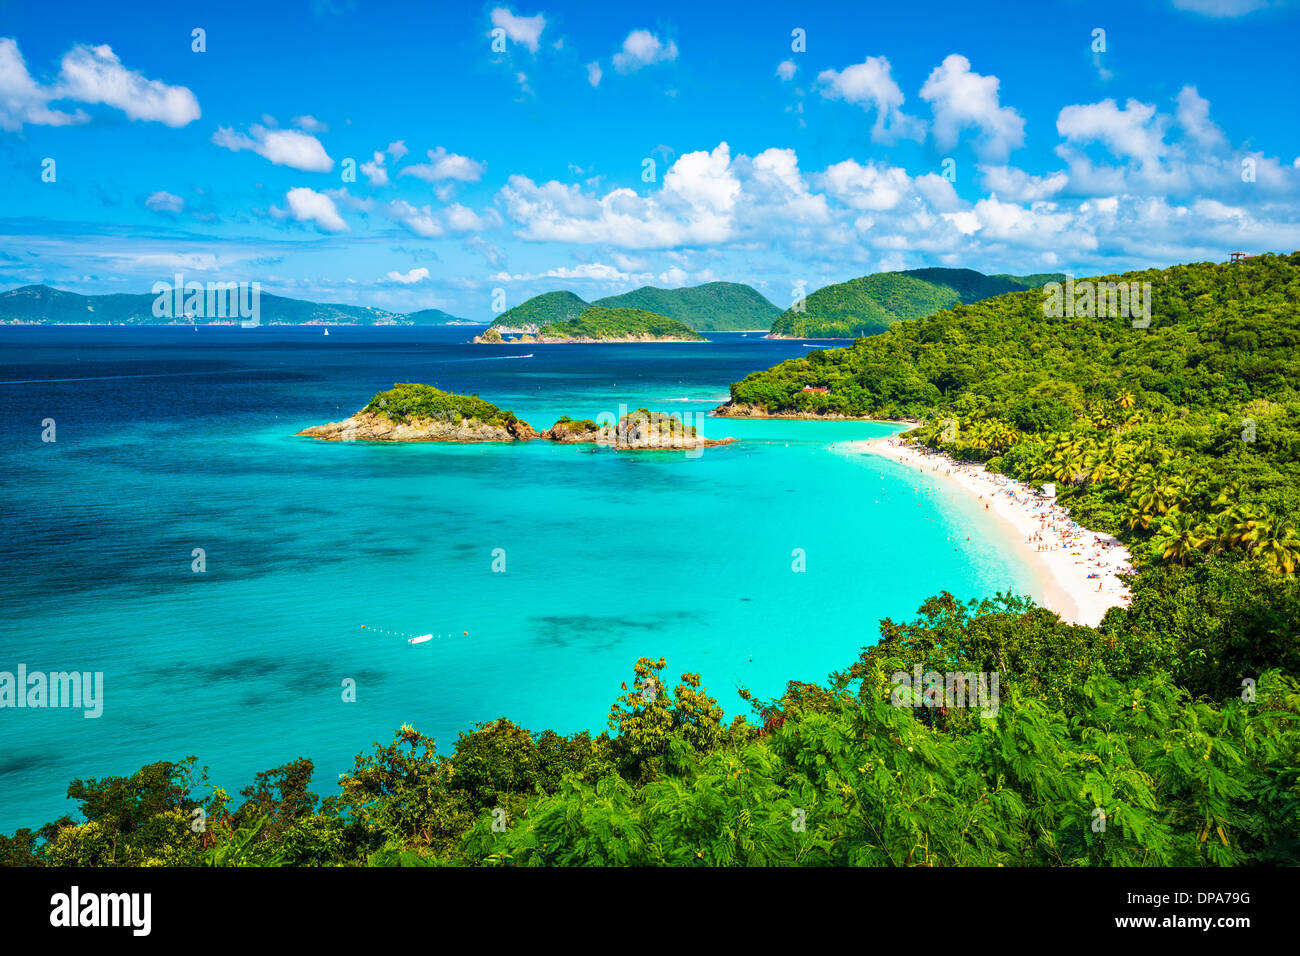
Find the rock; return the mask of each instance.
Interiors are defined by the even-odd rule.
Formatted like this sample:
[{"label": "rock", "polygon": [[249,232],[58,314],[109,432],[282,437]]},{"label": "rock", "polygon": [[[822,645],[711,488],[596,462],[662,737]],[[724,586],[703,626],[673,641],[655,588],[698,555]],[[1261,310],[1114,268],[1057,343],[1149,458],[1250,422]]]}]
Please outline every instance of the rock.
[{"label": "rock", "polygon": [[328,441],[418,442],[429,441],[468,442],[501,442],[528,441],[540,437],[525,421],[517,420],[509,425],[490,425],[475,419],[462,419],[458,422],[432,419],[414,419],[401,423],[370,413],[362,412],[345,420],[303,429],[298,435]]}]

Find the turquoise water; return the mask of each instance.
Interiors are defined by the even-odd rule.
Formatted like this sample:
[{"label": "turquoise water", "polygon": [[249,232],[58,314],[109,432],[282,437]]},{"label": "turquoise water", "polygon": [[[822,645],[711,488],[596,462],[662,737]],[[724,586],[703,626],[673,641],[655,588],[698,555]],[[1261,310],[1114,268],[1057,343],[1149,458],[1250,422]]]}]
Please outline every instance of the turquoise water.
[{"label": "turquoise water", "polygon": [[[0,832],[42,823],[74,808],[63,795],[72,778],[131,773],[145,763],[196,754],[216,783],[235,793],[257,772],[303,756],[317,762],[316,790],[326,795],[354,756],[408,722],[449,748],[472,723],[504,716],[535,729],[600,731],[638,656],[667,657],[669,675],[695,670],[729,715],[745,709],[736,688],[776,697],[789,680],[821,680],[876,640],[878,619],[906,617],[940,588],[964,597],[1010,588],[1032,594],[1032,581],[975,503],[889,461],[831,450],[832,443],[889,434],[889,424],[706,420],[704,434],[741,440],[693,458],[672,452],[626,453],[553,445],[382,445],[323,443],[292,437],[303,426],[344,417],[394,381],[427,381],[487,398],[543,429],[564,413],[580,419],[627,406],[702,413],[725,398],[730,381],[806,350],[800,344],[721,334],[705,345],[470,347],[462,330],[337,329],[326,339],[317,330],[0,328],[0,418],[5,428],[0,670],[104,672],[104,715],[90,720],[71,710],[0,710]],[[41,421],[57,422],[57,442],[41,443]],[[206,551],[206,573],[191,570],[193,548]],[[397,634],[442,635],[415,647]],[[355,680],[357,701],[344,703],[341,683]],[[807,571],[792,571],[794,549],[804,550]],[[493,572],[494,550],[504,549],[505,573]]]}]

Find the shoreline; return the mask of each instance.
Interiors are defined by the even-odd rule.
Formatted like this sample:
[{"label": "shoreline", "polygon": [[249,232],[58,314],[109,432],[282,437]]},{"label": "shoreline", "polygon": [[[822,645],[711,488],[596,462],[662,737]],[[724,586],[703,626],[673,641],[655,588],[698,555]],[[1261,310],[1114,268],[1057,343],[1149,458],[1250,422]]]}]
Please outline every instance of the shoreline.
[{"label": "shoreline", "polygon": [[1085,529],[1070,519],[1066,510],[1053,500],[1040,496],[1031,486],[985,470],[980,464],[958,462],[942,454],[911,445],[895,437],[838,443],[837,447],[849,453],[874,454],[927,473],[981,501],[1004,532],[1024,564],[1031,570],[1043,594],[1043,604],[1067,622],[1096,627],[1111,607],[1127,605],[1132,595],[1116,574],[1132,572],[1131,557],[1126,547],[1113,536]]}]

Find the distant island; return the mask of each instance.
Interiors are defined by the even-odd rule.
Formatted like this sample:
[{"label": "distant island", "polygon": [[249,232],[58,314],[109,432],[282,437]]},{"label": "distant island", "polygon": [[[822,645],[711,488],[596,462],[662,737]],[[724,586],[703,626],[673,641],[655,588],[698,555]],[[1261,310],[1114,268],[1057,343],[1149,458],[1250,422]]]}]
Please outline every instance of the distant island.
[{"label": "distant island", "polygon": [[[86,295],[59,290],[46,285],[29,285],[0,293],[0,324],[165,326],[170,325],[237,325],[242,319],[233,309],[213,314],[187,314],[183,308],[161,318],[154,313],[159,296],[155,293]],[[370,307],[339,304],[325,304],[279,296],[258,291],[259,325],[301,325],[416,326],[481,324],[433,308],[405,314]]]},{"label": "distant island", "polygon": [[524,332],[512,339],[505,338],[498,327],[490,327],[483,333],[472,340],[476,344],[539,343],[681,342],[701,342],[707,339],[678,320],[641,309],[590,306],[575,317],[547,322],[537,327],[535,332]]},{"label": "distant island", "polygon": [[625,293],[598,299],[589,303],[570,291],[554,291],[535,296],[499,315],[489,326],[502,334],[536,334],[544,326],[577,318],[590,306],[637,309],[674,319],[696,331],[768,330],[781,311],[751,286],[730,282],[711,282],[699,286],[669,289],[647,286]]},{"label": "distant island", "polygon": [[346,420],[305,428],[296,435],[327,441],[487,443],[527,441],[542,439],[563,444],[594,444],[621,450],[694,450],[729,444],[736,439],[709,439],[699,436],[695,428],[686,424],[677,416],[641,409],[605,423],[561,417],[550,429],[540,433],[514,414],[480,398],[447,392],[427,384],[397,383],[392,389],[376,394],[365,407]]},{"label": "distant island", "polygon": [[773,323],[768,338],[853,338],[881,333],[898,321],[925,317],[960,304],[968,304],[1003,294],[1042,286],[1049,282],[1064,280],[1064,275],[1038,274],[1022,276],[987,275],[968,269],[927,268],[906,271],[877,273],[826,286],[808,295],[799,308],[793,307],[780,315]]}]

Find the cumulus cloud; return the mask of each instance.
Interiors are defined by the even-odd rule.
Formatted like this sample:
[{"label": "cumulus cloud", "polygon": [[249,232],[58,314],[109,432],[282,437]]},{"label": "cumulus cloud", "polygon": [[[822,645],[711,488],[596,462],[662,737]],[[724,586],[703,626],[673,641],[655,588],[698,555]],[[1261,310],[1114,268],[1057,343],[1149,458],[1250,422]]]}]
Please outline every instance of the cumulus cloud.
[{"label": "cumulus cloud", "polygon": [[776,74],[784,81],[788,81],[793,78],[797,70],[797,66],[792,59],[788,59],[778,64]]},{"label": "cumulus cloud", "polygon": [[924,135],[924,125],[918,120],[902,111],[901,107],[905,100],[903,93],[893,78],[889,60],[884,57],[868,56],[863,63],[851,65],[840,71],[830,69],[822,71],[817,77],[822,97],[843,100],[857,105],[868,111],[875,110],[876,118],[872,131],[872,141],[890,143],[900,138],[921,139]]},{"label": "cumulus cloud", "polygon": [[148,196],[144,202],[145,206],[151,210],[163,213],[178,214],[184,209],[184,200],[180,197],[165,191],[157,191]]},{"label": "cumulus cloud", "polygon": [[1040,176],[1030,174],[1016,167],[980,165],[979,169],[985,189],[1004,198],[1019,202],[1030,202],[1049,198],[1060,192],[1068,184],[1069,176],[1064,170]]},{"label": "cumulus cloud", "polygon": [[500,216],[492,209],[481,215],[462,205],[456,203],[436,211],[431,205],[415,206],[405,201],[398,200],[389,203],[385,210],[388,217],[401,225],[414,235],[423,238],[436,238],[451,234],[462,234],[482,231],[500,224]]},{"label": "cumulus cloud", "polygon": [[603,76],[603,72],[598,61],[594,61],[586,65],[587,76],[589,84],[593,87],[598,87]]},{"label": "cumulus cloud", "polygon": [[676,43],[670,40],[665,44],[656,35],[645,29],[637,29],[631,31],[625,39],[619,52],[613,55],[613,66],[619,73],[630,73],[653,64],[675,60],[678,54]]},{"label": "cumulus cloud", "polygon": [[509,40],[527,47],[531,52],[536,53],[539,48],[540,38],[547,22],[544,15],[540,13],[530,17],[518,16],[503,6],[491,10],[490,18],[494,28],[502,29]]},{"label": "cumulus cloud", "polygon": [[232,128],[222,127],[212,136],[212,143],[235,152],[248,150],[260,155],[274,164],[311,172],[329,172],[335,163],[326,153],[320,141],[312,135],[294,130],[271,129],[255,123],[250,129],[250,135],[236,133]]},{"label": "cumulus cloud", "polygon": [[485,164],[465,156],[448,152],[445,148],[440,146],[433,150],[426,151],[430,162],[407,166],[400,172],[400,176],[412,175],[429,183],[444,180],[454,180],[466,182],[475,182],[480,179],[486,168]]},{"label": "cumulus cloud", "polygon": [[0,129],[17,130],[25,124],[42,125],[66,125],[88,121],[88,115],[80,110],[71,113],[48,108],[51,100],[67,100],[90,104],[103,104],[122,111],[129,119],[159,122],[172,127],[184,126],[201,116],[197,97],[186,87],[168,85],[126,68],[109,46],[77,44],[63,56],[59,75],[53,84],[44,87],[32,78],[15,40],[0,37]]},{"label": "cumulus cloud", "polygon": [[89,103],[101,103],[121,110],[132,120],[156,121],[172,127],[181,127],[199,118],[200,110],[197,99],[189,89],[148,79],[140,73],[126,69],[108,45],[91,46],[80,44],[65,54],[56,91],[58,97]]},{"label": "cumulus cloud", "polygon": [[383,186],[389,183],[388,173],[385,164],[386,157],[384,152],[375,151],[371,160],[361,164],[360,169],[369,181],[371,186]]},{"label": "cumulus cloud", "polygon": [[11,38],[0,38],[0,129],[12,131],[20,129],[24,124],[43,125],[67,125],[89,121],[89,117],[82,111],[71,113],[51,109],[46,105],[54,96],[53,91],[43,87],[32,78],[15,40]]},{"label": "cumulus cloud", "polygon": [[298,222],[314,224],[321,231],[331,233],[347,231],[348,226],[339,213],[333,199],[329,196],[306,187],[297,187],[289,190],[286,195],[287,211],[272,207],[272,215],[280,219],[290,218]]},{"label": "cumulus cloud", "polygon": [[395,161],[399,161],[410,152],[403,141],[399,140],[389,144],[386,151]]},{"label": "cumulus cloud", "polygon": [[1175,117],[1177,124],[1199,149],[1213,151],[1222,148],[1227,142],[1223,131],[1209,118],[1210,106],[1209,101],[1200,96],[1196,88],[1189,85],[1182,88],[1177,97],[1177,107]]},{"label": "cumulus cloud", "polygon": [[664,175],[659,190],[644,196],[625,188],[615,189],[602,196],[589,195],[579,186],[553,181],[539,184],[524,176],[512,176],[499,195],[500,203],[517,225],[516,235],[529,240],[580,243],[604,243],[620,249],[666,249],[683,245],[717,245],[749,236],[769,235],[774,225],[788,225],[795,230],[828,222],[830,215],[825,197],[812,191],[799,170],[794,150],[770,148],[752,158],[732,155],[728,144],[722,143],[711,151],[692,151],[679,156]]},{"label": "cumulus cloud", "polygon": [[998,77],[973,73],[969,59],[958,54],[950,54],[930,75],[920,91],[920,97],[930,103],[934,115],[933,132],[936,144],[944,150],[956,145],[963,130],[974,129],[979,132],[972,146],[983,159],[1004,160],[1010,151],[1023,145],[1025,121],[1014,109],[1000,105]]},{"label": "cumulus cloud", "polygon": [[860,210],[881,211],[892,209],[898,205],[911,190],[911,181],[905,170],[899,167],[879,166],[872,162],[862,165],[853,160],[846,160],[828,167],[818,178],[821,185],[837,198],[851,208]]},{"label": "cumulus cloud", "polygon": [[407,285],[416,283],[430,279],[430,273],[428,269],[423,267],[410,269],[407,273],[402,273],[395,271],[391,271],[387,273],[386,278],[391,281]]},{"label": "cumulus cloud", "polygon": [[1132,159],[1143,165],[1155,164],[1165,152],[1164,129],[1167,124],[1163,118],[1157,118],[1156,107],[1130,98],[1122,109],[1112,98],[1097,103],[1066,106],[1058,115],[1057,130],[1068,142],[1085,144],[1091,142],[1101,143],[1115,156],[1122,159]]}]

